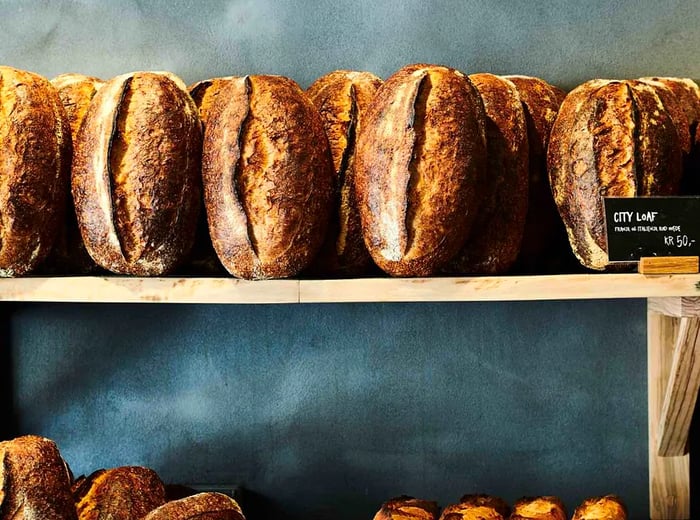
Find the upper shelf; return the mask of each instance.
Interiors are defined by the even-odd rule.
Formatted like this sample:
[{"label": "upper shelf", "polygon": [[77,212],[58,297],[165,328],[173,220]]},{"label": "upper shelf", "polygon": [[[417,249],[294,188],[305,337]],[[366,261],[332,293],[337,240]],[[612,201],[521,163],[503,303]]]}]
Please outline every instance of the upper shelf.
[{"label": "upper shelf", "polygon": [[111,276],[103,277],[31,277],[0,280],[0,301],[137,303],[142,302],[171,303],[242,303],[382,302],[472,301],[561,300],[576,299],[655,298],[687,296],[700,296],[700,275],[583,274],[569,275],[392,279],[388,278],[374,278],[339,280],[291,280],[247,281],[230,278],[144,278]]}]

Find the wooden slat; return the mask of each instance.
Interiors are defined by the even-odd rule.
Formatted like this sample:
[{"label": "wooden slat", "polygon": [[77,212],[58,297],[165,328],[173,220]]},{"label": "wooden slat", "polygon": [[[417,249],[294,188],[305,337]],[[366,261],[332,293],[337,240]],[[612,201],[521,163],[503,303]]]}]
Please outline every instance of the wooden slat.
[{"label": "wooden slat", "polygon": [[700,297],[682,297],[674,298],[671,297],[667,298],[649,298],[648,302],[650,310],[669,316],[678,317],[700,317]]},{"label": "wooden slat", "polygon": [[696,256],[680,256],[676,257],[642,257],[639,262],[638,267],[639,273],[646,274],[666,274],[689,273],[698,273],[699,269],[699,258]]},{"label": "wooden slat", "polygon": [[64,277],[44,278],[34,277],[0,280],[0,301],[101,302],[131,303],[135,302],[176,303],[298,303],[298,280],[247,281],[230,278],[154,278],[114,277]]},{"label": "wooden slat", "polygon": [[689,318],[685,317],[680,319],[679,329],[673,352],[672,364],[665,392],[661,416],[659,422],[658,454],[662,456],[679,456],[687,453],[688,434],[700,386],[700,346],[698,342],[700,331],[700,318]]},{"label": "wooden slat", "polygon": [[685,520],[690,518],[689,456],[667,457],[659,456],[657,450],[659,433],[658,429],[667,383],[671,369],[673,348],[678,329],[679,319],[663,315],[650,310],[647,317],[648,323],[648,417],[649,439],[649,499],[651,520]]},{"label": "wooden slat", "polygon": [[700,290],[695,286],[700,280],[700,275],[695,274],[675,275],[649,275],[634,274],[601,274],[530,276],[395,279],[385,278],[341,280],[300,280],[300,299],[301,303],[320,302],[391,302],[414,301],[496,301],[625,298],[700,296]]}]

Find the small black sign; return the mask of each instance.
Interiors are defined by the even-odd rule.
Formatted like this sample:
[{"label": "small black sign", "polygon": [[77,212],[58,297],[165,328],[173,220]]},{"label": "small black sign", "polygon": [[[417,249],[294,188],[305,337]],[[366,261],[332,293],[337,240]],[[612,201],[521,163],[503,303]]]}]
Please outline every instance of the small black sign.
[{"label": "small black sign", "polygon": [[605,197],[605,209],[609,258],[611,262],[620,261],[637,261],[642,257],[681,256],[700,256],[700,197],[649,197],[627,198]]}]

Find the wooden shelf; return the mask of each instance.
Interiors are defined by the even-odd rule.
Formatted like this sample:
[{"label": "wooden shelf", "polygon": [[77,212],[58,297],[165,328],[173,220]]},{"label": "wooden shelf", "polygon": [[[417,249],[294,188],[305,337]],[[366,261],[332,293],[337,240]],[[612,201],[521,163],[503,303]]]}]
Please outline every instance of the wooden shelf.
[{"label": "wooden shelf", "polygon": [[265,303],[364,302],[493,301],[687,297],[700,296],[700,275],[583,274],[578,275],[435,278],[396,279],[388,278],[372,278],[341,280],[291,280],[247,281],[230,278],[145,278],[112,276],[100,277],[30,277],[0,280],[0,301],[126,303],[235,303],[242,304]]}]

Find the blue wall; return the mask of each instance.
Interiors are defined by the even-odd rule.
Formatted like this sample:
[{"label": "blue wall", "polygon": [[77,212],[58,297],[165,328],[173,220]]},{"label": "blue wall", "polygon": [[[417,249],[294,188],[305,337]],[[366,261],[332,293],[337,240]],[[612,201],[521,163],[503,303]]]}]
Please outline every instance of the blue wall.
[{"label": "blue wall", "polygon": [[[644,304],[639,301],[609,302],[287,306],[198,306],[22,305],[11,315],[11,373],[4,373],[3,388],[10,377],[18,432],[38,432],[56,439],[77,474],[117,464],[145,464],[156,468],[168,482],[239,484],[275,500],[285,510],[301,517],[369,518],[380,502],[397,493],[411,493],[447,503],[467,491],[499,492],[510,501],[523,494],[560,494],[571,508],[586,495],[618,491],[629,504],[634,519],[647,517],[646,356]],[[700,12],[695,1],[639,2],[631,0],[585,2],[372,0],[104,1],[97,0],[40,2],[9,0],[0,4],[0,61],[50,76],[72,71],[107,77],[133,69],[171,69],[189,82],[214,76],[265,72],[289,75],[303,86],[335,68],[366,69],[385,77],[407,62],[442,62],[468,72],[531,73],[568,88],[590,78],[665,75],[700,77]]]}]

